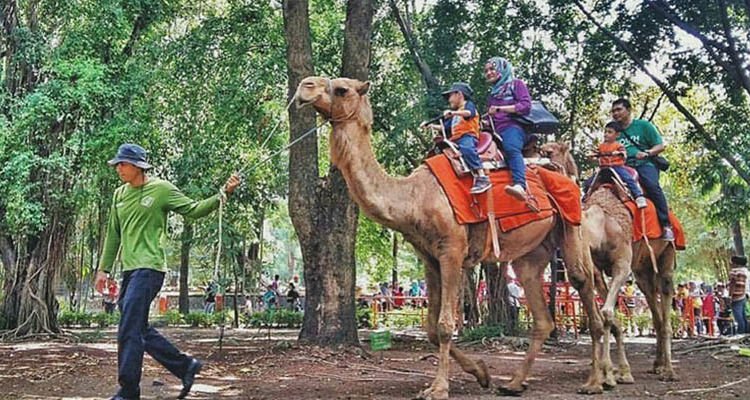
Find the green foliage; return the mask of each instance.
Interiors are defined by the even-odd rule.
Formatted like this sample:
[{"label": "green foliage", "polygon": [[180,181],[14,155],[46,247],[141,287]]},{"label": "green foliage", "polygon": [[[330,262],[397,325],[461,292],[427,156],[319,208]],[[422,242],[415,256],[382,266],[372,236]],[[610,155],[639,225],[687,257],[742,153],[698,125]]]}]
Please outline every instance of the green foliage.
[{"label": "green foliage", "polygon": [[58,315],[58,323],[62,326],[66,328],[70,328],[74,326],[78,326],[84,328],[89,328],[92,322],[97,322],[97,325],[102,320],[100,316],[95,318],[95,314],[90,313],[86,312],[82,312],[67,310],[62,310]]},{"label": "green foliage", "polygon": [[653,323],[650,312],[644,312],[634,315],[633,321],[639,332],[640,336],[645,336],[649,331],[653,325]]},{"label": "green foliage", "polygon": [[362,328],[367,329],[373,328],[372,323],[372,309],[369,307],[358,307],[356,311],[356,316],[358,328]]},{"label": "green foliage", "polygon": [[169,310],[161,316],[167,325],[171,326],[175,326],[180,325],[183,321],[183,315],[179,311],[175,310]]},{"label": "green foliage", "polygon": [[211,314],[207,314],[203,312],[192,312],[185,315],[184,319],[186,323],[193,327],[211,327],[213,323],[213,318]]},{"label": "green foliage", "polygon": [[116,325],[119,323],[120,316],[119,312],[117,312],[110,314],[103,312],[98,313],[91,314],[91,322],[95,323],[98,327],[103,328]]},{"label": "green foliage", "polygon": [[420,326],[423,324],[423,315],[426,319],[426,310],[422,310],[409,307],[390,311],[382,318],[385,326],[398,329],[401,329]]},{"label": "green foliage", "polygon": [[248,326],[255,328],[268,328],[272,327],[283,328],[300,328],[303,320],[303,314],[300,312],[282,309],[277,310],[264,310],[266,311],[252,313],[249,317],[244,318],[244,323]]},{"label": "green foliage", "polygon": [[461,336],[460,341],[465,342],[471,342],[481,340],[486,338],[499,337],[503,337],[506,333],[506,327],[502,325],[484,325],[473,328],[465,328],[462,332]]}]

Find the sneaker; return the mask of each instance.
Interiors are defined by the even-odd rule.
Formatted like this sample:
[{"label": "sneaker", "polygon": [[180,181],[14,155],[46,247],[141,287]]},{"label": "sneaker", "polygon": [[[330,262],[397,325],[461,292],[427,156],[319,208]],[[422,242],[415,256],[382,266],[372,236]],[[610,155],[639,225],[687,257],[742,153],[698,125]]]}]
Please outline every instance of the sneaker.
[{"label": "sneaker", "polygon": [[642,196],[638,196],[635,200],[635,202],[637,206],[637,208],[642,209],[647,207],[647,203],[646,198]]},{"label": "sneaker", "polygon": [[505,187],[505,192],[508,194],[521,201],[526,201],[526,192],[524,188],[519,184],[515,184],[513,185],[509,185]]},{"label": "sneaker", "polygon": [[673,231],[671,227],[664,227],[663,229],[663,233],[661,239],[663,240],[670,241],[674,241],[675,239]]},{"label": "sneaker", "polygon": [[491,188],[492,184],[487,176],[476,176],[473,185],[469,192],[472,194],[477,194],[482,193],[486,191]]},{"label": "sneaker", "polygon": [[194,383],[196,375],[199,373],[203,365],[199,360],[193,358],[187,370],[186,374],[182,377],[182,381],[183,387],[181,391],[178,396],[178,399],[184,399],[189,393]]}]

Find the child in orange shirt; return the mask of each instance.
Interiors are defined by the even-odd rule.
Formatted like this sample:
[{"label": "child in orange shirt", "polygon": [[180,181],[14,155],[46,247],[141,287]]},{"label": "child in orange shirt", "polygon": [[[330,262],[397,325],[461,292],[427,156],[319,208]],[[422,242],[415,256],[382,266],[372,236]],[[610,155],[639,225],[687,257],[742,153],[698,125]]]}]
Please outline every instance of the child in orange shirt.
[{"label": "child in orange shirt", "polygon": [[648,205],[642,191],[629,171],[624,167],[625,163],[626,153],[624,145],[617,141],[622,129],[619,123],[615,121],[611,121],[605,125],[604,138],[604,142],[598,146],[599,164],[600,167],[609,167],[616,173],[629,188],[638,208],[644,208]]}]

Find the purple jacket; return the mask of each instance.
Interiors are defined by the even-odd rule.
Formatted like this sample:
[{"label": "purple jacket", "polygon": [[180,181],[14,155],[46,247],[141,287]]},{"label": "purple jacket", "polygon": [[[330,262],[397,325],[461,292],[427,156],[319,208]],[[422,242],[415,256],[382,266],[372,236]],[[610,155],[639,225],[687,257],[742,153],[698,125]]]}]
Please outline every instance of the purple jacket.
[{"label": "purple jacket", "polygon": [[[519,79],[514,79],[503,88],[497,96],[489,95],[487,103],[488,107],[495,106],[516,105],[517,114],[526,115],[530,112],[531,106],[531,98],[525,83]],[[498,112],[491,116],[494,124],[495,132],[499,133],[506,128],[510,126],[516,126],[522,128],[519,124],[511,119],[511,114],[502,112]]]}]

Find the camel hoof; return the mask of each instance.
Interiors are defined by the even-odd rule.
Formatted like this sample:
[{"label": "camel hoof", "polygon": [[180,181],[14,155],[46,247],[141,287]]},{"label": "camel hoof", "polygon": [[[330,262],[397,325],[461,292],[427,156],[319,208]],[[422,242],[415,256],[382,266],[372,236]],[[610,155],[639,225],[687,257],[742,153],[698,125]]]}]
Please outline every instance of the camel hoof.
[{"label": "camel hoof", "polygon": [[577,391],[579,394],[592,395],[597,394],[601,394],[603,393],[603,389],[602,385],[585,385],[580,387]]},{"label": "camel hoof", "polygon": [[618,375],[616,380],[618,384],[634,384],[635,382],[633,377],[632,374],[628,373],[626,374]]},{"label": "camel hoof", "polygon": [[617,387],[617,383],[613,376],[612,378],[605,379],[605,380],[602,384],[603,389],[606,390],[612,390]]},{"label": "camel hoof", "polygon": [[476,363],[479,369],[479,371],[476,376],[477,380],[481,387],[486,388],[490,387],[490,374],[488,369],[486,365],[483,360],[478,360]]},{"label": "camel hoof", "polygon": [[513,396],[518,397],[527,389],[528,385],[524,383],[519,386],[521,387],[511,386],[510,384],[502,385],[497,388],[497,394],[503,396]]},{"label": "camel hoof", "polygon": [[679,378],[674,371],[664,371],[659,375],[659,380],[665,382],[676,382],[680,380]]},{"label": "camel hoof", "polygon": [[413,400],[449,400],[448,390],[439,390],[431,388],[426,389],[417,395]]}]

